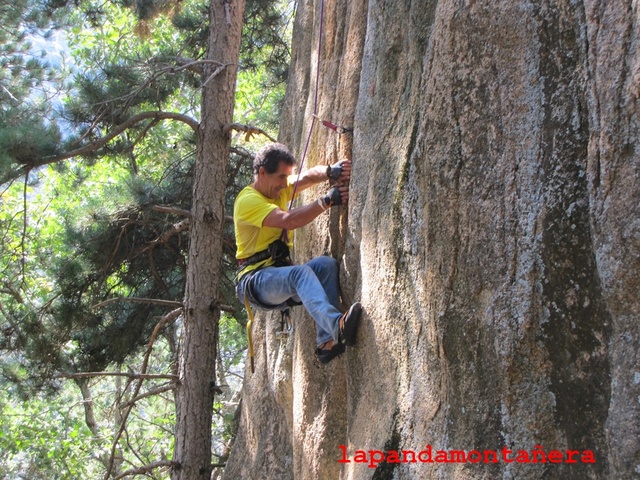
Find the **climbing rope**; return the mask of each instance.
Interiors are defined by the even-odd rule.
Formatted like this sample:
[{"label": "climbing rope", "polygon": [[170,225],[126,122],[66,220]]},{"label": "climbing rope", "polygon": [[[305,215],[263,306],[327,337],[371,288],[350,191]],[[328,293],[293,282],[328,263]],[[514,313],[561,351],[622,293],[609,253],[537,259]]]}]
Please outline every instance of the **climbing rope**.
[{"label": "climbing rope", "polygon": [[[292,208],[294,203],[298,184],[308,152],[312,135],[317,121],[319,120],[322,125],[334,131],[340,135],[347,133],[353,132],[353,129],[337,125],[327,120],[323,120],[318,115],[318,104],[321,64],[320,59],[322,51],[322,46],[324,23],[324,11],[325,1],[321,0],[320,9],[320,20],[318,36],[318,40],[316,62],[316,75],[314,89],[314,99],[312,117],[307,136],[300,163],[291,201],[289,202],[288,211]],[[283,230],[282,238],[285,242],[289,239],[287,230]]]},{"label": "climbing rope", "polygon": [[[320,22],[318,36],[318,41],[316,61],[316,74],[314,90],[314,100],[312,118],[300,163],[296,182],[294,186],[293,195],[289,205],[289,210],[291,209],[295,198],[298,182],[300,178],[309,148],[311,138],[317,117],[320,71],[320,58],[322,50],[322,45],[324,22],[324,0],[321,0],[320,11]],[[286,240],[286,229],[283,233]]]},{"label": "climbing rope", "polygon": [[254,373],[254,351],[252,333],[252,328],[254,320],[253,310],[252,309],[249,302],[248,295],[245,294],[244,301],[245,307],[249,316],[246,328],[247,329],[248,345],[249,352],[251,373]]}]

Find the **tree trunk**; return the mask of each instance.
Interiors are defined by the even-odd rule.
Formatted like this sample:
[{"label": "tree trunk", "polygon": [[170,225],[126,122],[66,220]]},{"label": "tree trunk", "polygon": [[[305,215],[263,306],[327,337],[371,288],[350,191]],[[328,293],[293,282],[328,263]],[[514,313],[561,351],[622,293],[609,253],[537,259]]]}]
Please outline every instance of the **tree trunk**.
[{"label": "tree trunk", "polygon": [[[351,156],[354,165],[348,213],[335,211],[296,233],[297,262],[328,252],[341,259],[341,286],[347,302],[361,300],[365,314],[356,345],[326,367],[313,361],[313,322],[298,308],[293,338],[281,346],[274,337],[272,324],[256,322],[257,373],[246,377],[240,428],[224,478],[310,478],[389,479],[440,478],[636,478],[640,467],[640,299],[640,247],[639,4],[630,0],[576,2],[571,0],[411,1],[358,0],[326,3],[318,116],[355,129],[352,141],[318,125],[307,166]],[[311,118],[321,0],[299,1],[294,38],[293,61],[281,139],[301,154]],[[355,462],[355,451],[421,451],[428,447],[457,455],[496,451],[498,461],[467,462]],[[320,191],[303,192],[306,202]]]},{"label": "tree trunk", "polygon": [[224,198],[230,143],[224,127],[232,123],[235,87],[245,0],[212,0],[209,7],[210,20],[208,54],[207,58],[220,64],[208,66],[203,77],[202,116],[198,139],[193,192],[192,221],[184,307],[184,320],[179,359],[179,382],[176,394],[177,419],[176,423],[173,480],[209,479],[211,474],[211,430],[219,314],[219,294],[222,252],[222,230],[224,222]]}]

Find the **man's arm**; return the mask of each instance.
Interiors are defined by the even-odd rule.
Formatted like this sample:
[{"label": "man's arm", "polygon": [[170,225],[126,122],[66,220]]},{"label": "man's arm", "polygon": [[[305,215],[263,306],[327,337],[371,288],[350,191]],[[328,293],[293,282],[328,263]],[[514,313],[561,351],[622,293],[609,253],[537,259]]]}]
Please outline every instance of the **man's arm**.
[{"label": "man's arm", "polygon": [[[267,215],[263,221],[263,226],[292,230],[307,225],[331,206],[324,203],[323,199],[318,199],[312,203],[285,211],[281,209],[275,209]],[[338,189],[340,196],[340,204],[345,204],[348,200],[349,187],[339,186]]]},{"label": "man's arm", "polygon": [[[291,176],[293,185],[297,182],[296,192],[299,192],[304,190],[315,184],[328,180],[327,171],[327,166],[318,165],[301,173],[299,180],[296,176]],[[341,169],[340,177],[336,180],[341,183],[348,183],[351,172],[351,160],[343,160],[339,162]]]}]

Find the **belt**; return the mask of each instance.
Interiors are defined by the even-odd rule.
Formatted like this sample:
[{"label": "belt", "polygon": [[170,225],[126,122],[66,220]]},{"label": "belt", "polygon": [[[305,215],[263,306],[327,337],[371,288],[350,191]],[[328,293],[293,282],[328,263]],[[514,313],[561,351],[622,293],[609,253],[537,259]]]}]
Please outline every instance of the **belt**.
[{"label": "belt", "polygon": [[238,259],[237,261],[239,269],[241,269],[252,264],[258,263],[271,257],[270,251],[266,250],[258,252],[251,256],[244,259]]}]

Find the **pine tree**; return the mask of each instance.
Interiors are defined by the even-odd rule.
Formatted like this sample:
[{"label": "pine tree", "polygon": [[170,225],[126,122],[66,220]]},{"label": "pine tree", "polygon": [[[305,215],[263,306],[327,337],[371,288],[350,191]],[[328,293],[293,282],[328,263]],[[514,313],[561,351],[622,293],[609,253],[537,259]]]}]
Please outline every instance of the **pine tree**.
[{"label": "pine tree", "polygon": [[[275,39],[273,31],[281,22],[273,13],[275,1],[255,1],[251,10],[253,48],[244,59],[213,57],[207,12],[218,11],[218,21],[228,19],[223,4],[136,2],[136,20],[126,19],[118,3],[81,4],[74,10],[71,52],[79,66],[57,121],[66,127],[63,136],[56,127],[50,102],[39,114],[44,131],[31,126],[23,131],[36,134],[34,139],[22,137],[0,167],[0,183],[25,178],[24,192],[42,175],[60,176],[66,189],[53,194],[62,196],[68,191],[84,192],[91,213],[78,218],[71,208],[57,220],[64,230],[56,247],[40,245],[38,232],[26,213],[0,219],[15,242],[3,244],[3,270],[12,273],[2,292],[3,320],[0,348],[17,353],[4,367],[4,375],[26,386],[56,385],[55,376],[99,371],[126,363],[133,353],[143,351],[160,320],[162,334],[175,344],[177,314],[168,318],[168,311],[180,310],[185,290],[185,280],[197,254],[187,248],[199,249],[193,230],[202,232],[211,246],[202,271],[192,275],[194,289],[188,293],[184,305],[198,304],[196,316],[184,319],[183,355],[206,365],[192,385],[201,384],[203,374],[209,379],[205,391],[196,394],[202,407],[183,412],[182,426],[192,418],[209,441],[195,449],[187,438],[173,460],[183,467],[175,469],[177,475],[204,468],[210,470],[210,426],[215,377],[218,312],[233,302],[231,275],[222,275],[222,261],[231,268],[233,255],[231,233],[225,219],[237,176],[224,174],[230,161],[232,173],[247,174],[248,151],[228,145],[232,132],[245,126],[233,124],[233,90],[237,65],[246,65],[245,74],[269,60],[279,67],[268,81],[281,85],[287,73],[283,61],[288,53],[284,41],[275,42],[281,51],[276,56],[265,45]],[[128,195],[128,203],[114,210],[108,204],[98,205],[88,184],[92,174],[108,165],[126,170],[104,194]],[[55,290],[43,295],[44,301],[24,301],[36,291],[28,285],[37,268],[54,278]],[[189,334],[208,339],[203,353],[193,352],[188,345]],[[101,48],[85,35],[90,29],[103,33],[110,48]],[[240,47],[240,30],[233,33],[238,44],[220,47],[220,56]],[[242,7],[232,7],[236,31],[242,24]],[[177,397],[194,394],[183,380]],[[192,360],[184,360],[181,375],[189,375]],[[207,123],[226,102],[223,114],[211,125]],[[216,168],[202,172],[202,162],[210,167],[214,155]],[[260,25],[259,17],[268,16],[272,26]],[[199,453],[197,468],[187,454]],[[197,331],[206,316],[206,333]],[[31,255],[40,266],[23,260]],[[203,183],[193,191],[194,178]],[[224,103],[215,97],[225,91]],[[201,91],[211,96],[201,100]],[[197,290],[205,284],[207,292]]]}]

